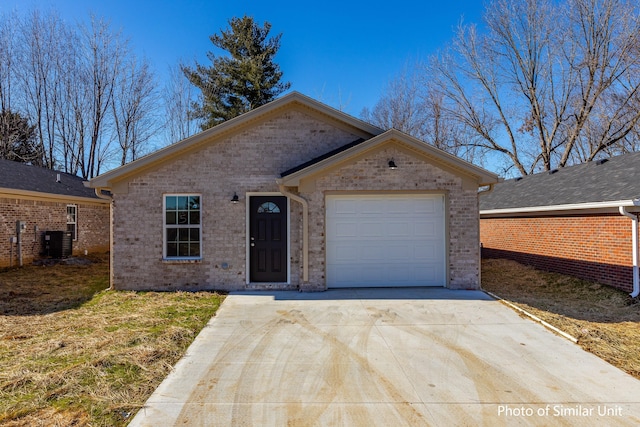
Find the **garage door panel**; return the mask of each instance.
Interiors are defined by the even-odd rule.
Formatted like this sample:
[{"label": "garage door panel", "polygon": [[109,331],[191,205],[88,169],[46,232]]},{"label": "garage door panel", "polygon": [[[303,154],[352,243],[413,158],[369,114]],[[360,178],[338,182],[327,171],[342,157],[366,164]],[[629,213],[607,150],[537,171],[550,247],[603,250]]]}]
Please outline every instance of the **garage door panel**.
[{"label": "garage door panel", "polygon": [[374,261],[386,264],[390,261],[395,261],[393,262],[402,261],[412,258],[414,253],[411,247],[404,244],[390,244],[386,246],[370,246],[362,247],[360,253],[360,258],[363,262],[370,261]]},{"label": "garage door panel", "polygon": [[416,269],[416,274],[421,277],[430,282],[435,282],[440,279],[443,274],[442,268],[438,265],[432,264],[427,264],[420,266]]},{"label": "garage door panel", "polygon": [[383,212],[385,208],[383,201],[379,200],[371,199],[367,199],[358,204],[357,211],[362,215],[369,216],[367,215],[375,216],[379,216],[380,212]]},{"label": "garage door panel", "polygon": [[415,244],[413,247],[413,255],[414,259],[420,260],[424,262],[430,260],[434,260],[438,262],[443,260],[442,253],[441,249],[434,244]]},{"label": "garage door panel", "polygon": [[386,213],[394,214],[399,215],[406,216],[404,215],[409,215],[415,211],[415,202],[411,199],[399,199],[393,201],[393,203],[387,204],[386,209]]},{"label": "garage door panel", "polygon": [[334,247],[337,263],[341,263],[357,261],[360,256],[359,252],[360,248],[354,245],[344,244],[339,244]]},{"label": "garage door panel", "polygon": [[357,203],[353,200],[335,200],[332,206],[335,214],[342,214],[355,213],[357,208],[356,209]]},{"label": "garage door panel", "polygon": [[414,206],[414,212],[422,214],[427,213],[431,214],[436,213],[441,206],[440,200],[432,199],[424,199],[422,200],[416,200]]},{"label": "garage door panel", "polygon": [[326,246],[327,250],[327,287],[388,286],[444,286],[446,280],[444,226],[444,200],[442,195],[368,195],[364,196],[327,196],[326,202],[327,212]]},{"label": "garage door panel", "polygon": [[[332,287],[391,287],[396,286],[400,287],[423,286],[442,286],[440,279],[442,275],[442,270],[439,266],[431,265],[425,265],[419,268],[414,268],[410,265],[399,265],[395,266],[375,264],[375,262],[366,269],[359,271],[355,270],[346,264],[332,267],[328,275],[336,278]],[[421,284],[416,286],[416,280],[420,280]]]},{"label": "garage door panel", "polygon": [[363,238],[379,238],[384,236],[384,230],[381,229],[381,223],[378,221],[374,222],[370,221],[366,221],[359,224],[359,230],[358,236],[361,236]]},{"label": "garage door panel", "polygon": [[357,228],[358,224],[355,222],[343,221],[335,223],[334,232],[332,233],[332,237],[337,238],[346,238],[351,239],[357,236]]},{"label": "garage door panel", "polygon": [[411,224],[405,221],[403,222],[392,222],[385,225],[385,224],[381,222],[379,227],[386,227],[387,235],[390,237],[401,237],[410,238],[411,234],[409,230],[413,228]]},{"label": "garage door panel", "polygon": [[405,244],[399,244],[392,245],[394,244],[388,246],[386,258],[390,261],[394,261],[394,264],[404,261],[413,257],[413,252],[412,247]]},{"label": "garage door panel", "polygon": [[437,224],[436,221],[431,220],[418,222],[413,223],[413,235],[420,239],[429,238],[435,239],[440,237],[439,235],[441,230],[439,229],[443,226],[441,224]]},{"label": "garage door panel", "polygon": [[345,287],[348,283],[352,283],[358,280],[358,276],[356,271],[345,266],[332,266],[327,268],[327,275],[336,278],[335,283],[336,287]]},{"label": "garage door panel", "polygon": [[366,247],[362,247],[360,253],[360,260],[364,262],[369,261],[375,261],[377,262],[386,261],[388,253],[384,248],[375,246],[368,246]]}]

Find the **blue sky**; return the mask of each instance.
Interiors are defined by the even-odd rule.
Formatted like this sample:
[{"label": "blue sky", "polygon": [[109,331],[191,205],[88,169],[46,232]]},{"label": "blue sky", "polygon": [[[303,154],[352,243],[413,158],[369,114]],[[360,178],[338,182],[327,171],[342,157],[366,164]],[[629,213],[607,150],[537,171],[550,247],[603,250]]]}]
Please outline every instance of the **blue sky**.
[{"label": "blue sky", "polygon": [[0,13],[15,9],[19,12],[35,7],[44,10],[53,8],[68,22],[87,20],[91,13],[109,19],[113,28],[121,30],[138,54],[146,56],[161,79],[167,75],[169,67],[181,62],[192,63],[195,59],[207,65],[206,52],[214,48],[208,37],[227,26],[229,18],[246,15],[252,16],[260,23],[267,21],[272,24],[272,34],[282,33],[281,47],[276,60],[284,73],[284,79],[292,83],[291,88],[358,117],[364,107],[373,107],[387,84],[409,62],[427,57],[451,39],[453,30],[463,17],[465,22],[479,22],[484,2],[478,0],[416,1],[335,1],[309,2],[282,0],[190,0],[178,1],[156,0],[1,0]]}]

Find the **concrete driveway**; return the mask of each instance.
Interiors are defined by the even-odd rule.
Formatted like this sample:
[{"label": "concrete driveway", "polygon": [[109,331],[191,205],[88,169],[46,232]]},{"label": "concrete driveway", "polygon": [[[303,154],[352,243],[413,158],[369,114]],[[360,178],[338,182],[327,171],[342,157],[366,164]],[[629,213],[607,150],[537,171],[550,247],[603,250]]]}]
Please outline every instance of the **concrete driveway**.
[{"label": "concrete driveway", "polygon": [[428,426],[571,425],[590,426],[640,425],[640,382],[530,320],[523,318],[480,291],[454,291],[438,288],[421,289],[384,289],[332,290],[320,293],[274,292],[236,293],[229,295],[216,315],[199,335],[187,353],[135,417],[131,426]]}]

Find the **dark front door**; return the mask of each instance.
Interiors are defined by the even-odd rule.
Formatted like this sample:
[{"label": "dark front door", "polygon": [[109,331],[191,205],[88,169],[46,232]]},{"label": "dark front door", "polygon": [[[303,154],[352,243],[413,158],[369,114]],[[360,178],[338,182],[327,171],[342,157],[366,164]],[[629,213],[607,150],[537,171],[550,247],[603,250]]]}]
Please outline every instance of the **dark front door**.
[{"label": "dark front door", "polygon": [[287,198],[282,196],[252,196],[250,200],[250,282],[287,282],[287,277]]}]

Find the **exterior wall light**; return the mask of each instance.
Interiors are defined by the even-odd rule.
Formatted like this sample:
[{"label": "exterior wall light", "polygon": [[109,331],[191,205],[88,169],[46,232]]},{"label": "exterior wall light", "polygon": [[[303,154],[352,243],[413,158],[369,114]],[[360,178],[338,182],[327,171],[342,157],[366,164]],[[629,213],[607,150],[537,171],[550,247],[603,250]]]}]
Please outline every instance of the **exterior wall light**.
[{"label": "exterior wall light", "polygon": [[236,204],[239,202],[239,198],[236,192],[234,192],[234,194],[231,200],[230,199],[231,203]]},{"label": "exterior wall light", "polygon": [[397,170],[397,165],[395,164],[394,159],[390,159],[392,160],[389,160],[388,165],[389,169],[395,170],[396,168]]}]

